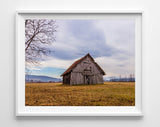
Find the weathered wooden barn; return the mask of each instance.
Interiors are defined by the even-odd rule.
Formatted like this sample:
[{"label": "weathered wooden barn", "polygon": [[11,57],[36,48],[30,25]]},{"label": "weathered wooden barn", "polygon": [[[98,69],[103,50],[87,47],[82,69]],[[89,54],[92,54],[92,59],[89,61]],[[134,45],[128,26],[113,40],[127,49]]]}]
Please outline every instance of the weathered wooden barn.
[{"label": "weathered wooden barn", "polygon": [[85,84],[87,85],[92,84],[103,84],[103,75],[105,75],[105,73],[102,69],[94,60],[88,52],[88,54],[76,61],[60,76],[63,76],[63,84],[68,84],[72,85]]}]

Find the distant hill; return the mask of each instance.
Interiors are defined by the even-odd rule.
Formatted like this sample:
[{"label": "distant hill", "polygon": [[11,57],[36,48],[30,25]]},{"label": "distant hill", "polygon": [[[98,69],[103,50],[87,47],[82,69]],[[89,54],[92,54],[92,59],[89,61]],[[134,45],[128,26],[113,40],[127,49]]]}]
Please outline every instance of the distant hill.
[{"label": "distant hill", "polygon": [[60,82],[63,80],[56,78],[46,76],[32,75],[25,75],[25,81],[28,82]]}]

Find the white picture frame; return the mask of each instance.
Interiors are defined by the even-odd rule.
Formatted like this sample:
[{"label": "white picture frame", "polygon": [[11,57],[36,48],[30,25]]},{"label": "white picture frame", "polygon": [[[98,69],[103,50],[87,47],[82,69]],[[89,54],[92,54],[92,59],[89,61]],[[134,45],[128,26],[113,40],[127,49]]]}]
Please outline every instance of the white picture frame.
[{"label": "white picture frame", "polygon": [[[142,60],[142,18],[143,12],[141,11],[17,11],[16,14],[16,40],[15,38],[16,46],[15,52],[16,62],[16,80],[15,78],[16,90],[15,92],[16,96],[16,116],[142,116],[142,66],[141,68]],[[25,44],[23,43],[25,39],[25,28],[24,23],[25,19],[30,18],[30,19],[35,18],[48,18],[46,19],[55,18],[66,19],[75,18],[73,19],[78,18],[76,19],[83,18],[81,17],[88,19],[86,18],[91,18],[95,19],[100,18],[123,18],[121,17],[127,18],[131,18],[135,19],[136,24],[135,31],[135,64],[135,76],[136,80],[135,87],[135,106],[25,106],[25,49]]]}]

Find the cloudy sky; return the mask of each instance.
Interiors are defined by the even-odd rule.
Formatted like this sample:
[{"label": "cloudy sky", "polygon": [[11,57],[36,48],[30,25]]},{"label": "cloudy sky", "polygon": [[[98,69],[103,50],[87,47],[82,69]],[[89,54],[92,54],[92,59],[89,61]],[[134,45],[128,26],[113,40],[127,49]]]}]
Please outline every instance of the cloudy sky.
[{"label": "cloudy sky", "polygon": [[131,74],[134,74],[135,68],[135,20],[56,20],[56,24],[58,25],[56,36],[56,41],[50,47],[54,52],[48,56],[43,58],[46,59],[40,63],[42,64],[36,65],[32,65],[29,67],[30,71],[29,72],[33,75],[42,75],[60,78],[60,76],[76,59],[80,58],[89,53],[102,68],[106,74],[104,77],[110,77],[114,76],[119,77],[119,75],[124,76]]}]

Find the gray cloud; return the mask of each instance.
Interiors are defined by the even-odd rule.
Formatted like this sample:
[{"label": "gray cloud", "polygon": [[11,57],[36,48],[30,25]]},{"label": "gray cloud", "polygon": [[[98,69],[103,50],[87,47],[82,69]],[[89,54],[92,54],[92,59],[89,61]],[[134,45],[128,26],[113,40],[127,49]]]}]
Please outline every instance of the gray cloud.
[{"label": "gray cloud", "polygon": [[[52,55],[60,59],[73,59],[79,57],[88,53],[95,57],[106,56],[111,56],[115,54],[118,50],[111,46],[106,43],[106,39],[105,34],[101,29],[95,27],[95,23],[98,21],[88,20],[66,20],[64,21],[58,21],[58,23],[60,23],[59,27],[60,29],[58,35],[56,44],[53,46],[56,46],[52,49],[55,51]],[[65,28],[61,28],[61,25],[67,26]]]}]

